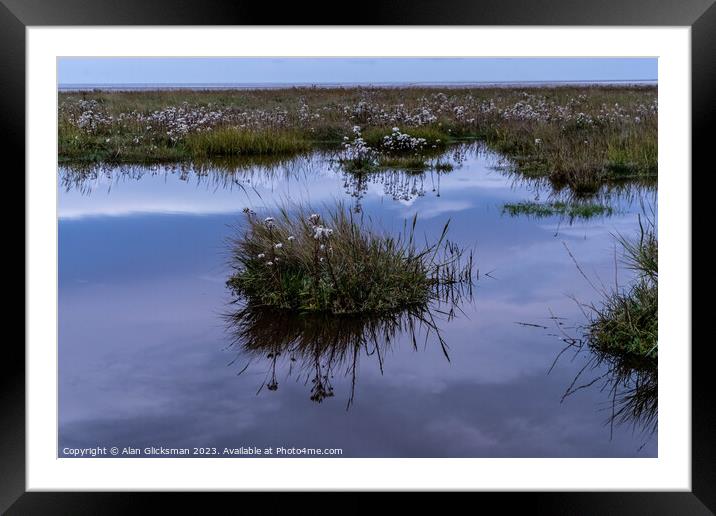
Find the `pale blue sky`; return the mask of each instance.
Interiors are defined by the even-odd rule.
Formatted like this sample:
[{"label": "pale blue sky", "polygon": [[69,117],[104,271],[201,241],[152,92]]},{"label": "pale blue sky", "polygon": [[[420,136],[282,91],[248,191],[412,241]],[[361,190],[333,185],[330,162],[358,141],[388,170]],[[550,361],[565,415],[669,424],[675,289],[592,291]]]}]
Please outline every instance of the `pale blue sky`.
[{"label": "pale blue sky", "polygon": [[575,81],[573,82],[657,80],[657,58],[163,58],[58,58],[58,79],[60,85],[77,84],[169,84],[324,83],[409,83],[416,82],[439,83],[464,82]]}]

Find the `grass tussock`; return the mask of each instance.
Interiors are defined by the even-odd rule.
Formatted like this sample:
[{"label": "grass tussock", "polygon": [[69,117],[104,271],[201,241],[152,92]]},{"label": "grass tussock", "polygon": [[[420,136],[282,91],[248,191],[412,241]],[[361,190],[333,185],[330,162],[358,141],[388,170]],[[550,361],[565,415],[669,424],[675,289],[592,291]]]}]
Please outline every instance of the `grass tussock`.
[{"label": "grass tussock", "polygon": [[439,240],[419,249],[414,237],[416,219],[397,237],[373,230],[364,220],[355,218],[352,212],[339,205],[324,215],[314,214],[301,210],[291,213],[284,207],[276,217],[261,218],[249,210],[246,214],[246,228],[244,234],[232,243],[232,260],[236,271],[227,283],[234,293],[245,298],[254,306],[268,306],[298,312],[320,312],[334,314],[382,314],[400,311],[412,306],[420,306],[448,295],[456,285],[471,285],[473,272],[472,252],[467,253],[446,239],[449,221],[445,226]]},{"label": "grass tussock", "polygon": [[619,241],[624,251],[624,265],[636,272],[636,279],[626,288],[617,288],[605,295],[601,305],[592,307],[594,314],[588,326],[588,339],[590,346],[601,352],[631,358],[635,361],[643,361],[656,365],[658,354],[658,242],[653,224],[643,225],[640,220],[640,233],[638,239],[630,239],[620,236]]}]

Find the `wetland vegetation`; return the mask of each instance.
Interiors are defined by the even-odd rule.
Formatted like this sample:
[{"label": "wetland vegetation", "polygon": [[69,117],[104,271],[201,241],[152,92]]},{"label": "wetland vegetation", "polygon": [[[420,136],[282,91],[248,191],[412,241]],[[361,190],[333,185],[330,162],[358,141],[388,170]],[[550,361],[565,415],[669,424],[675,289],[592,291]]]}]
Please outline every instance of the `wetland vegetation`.
[{"label": "wetland vegetation", "polygon": [[301,209],[282,208],[276,217],[260,217],[250,209],[245,209],[246,225],[243,235],[234,240],[232,248],[232,264],[236,271],[228,281],[229,287],[237,294],[245,297],[252,305],[279,308],[302,313],[317,312],[332,314],[387,314],[427,304],[432,301],[452,296],[455,285],[472,286],[474,271],[472,251],[467,252],[447,239],[449,221],[445,224],[440,236],[435,242],[419,247],[416,241],[415,228],[417,214],[398,237],[371,227],[370,223],[340,204],[322,215]]},{"label": "wetland vegetation", "polygon": [[146,163],[242,155],[286,155],[326,146],[336,148],[347,168],[360,171],[380,166],[419,170],[430,167],[429,156],[447,145],[467,139],[479,139],[506,157],[512,170],[534,177],[546,177],[556,185],[567,185],[576,192],[591,194],[606,182],[631,178],[654,178],[657,173],[657,89],[652,86],[569,86],[522,88],[293,88],[270,90],[95,92],[62,92],[59,96],[59,161],[93,161]]}]

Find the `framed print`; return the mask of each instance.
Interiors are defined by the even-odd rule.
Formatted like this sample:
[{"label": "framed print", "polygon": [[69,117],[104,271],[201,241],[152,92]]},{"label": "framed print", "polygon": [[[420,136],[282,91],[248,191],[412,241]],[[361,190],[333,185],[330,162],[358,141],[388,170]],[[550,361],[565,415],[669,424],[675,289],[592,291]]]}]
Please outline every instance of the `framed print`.
[{"label": "framed print", "polygon": [[708,2],[689,2],[671,10],[639,0],[613,6],[553,1],[528,14],[516,1],[495,6],[416,4],[403,12],[384,6],[371,19],[294,21],[291,10],[275,13],[252,6],[156,2],[129,10],[101,2],[2,2],[5,135],[25,174],[25,347],[13,346],[3,381],[2,510],[11,514],[127,512],[137,491],[147,498],[180,491],[421,491],[530,492],[512,499],[553,514],[630,512],[707,514],[714,510],[711,396],[705,384],[708,346],[692,346],[692,174],[706,155],[705,128],[713,113],[715,8]]}]

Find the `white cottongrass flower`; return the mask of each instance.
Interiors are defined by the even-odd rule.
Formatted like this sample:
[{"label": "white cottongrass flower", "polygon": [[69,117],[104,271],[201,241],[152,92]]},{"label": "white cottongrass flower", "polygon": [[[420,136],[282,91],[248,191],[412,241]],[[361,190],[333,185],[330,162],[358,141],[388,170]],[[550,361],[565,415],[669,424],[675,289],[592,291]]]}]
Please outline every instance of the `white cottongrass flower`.
[{"label": "white cottongrass flower", "polygon": [[314,239],[318,240],[327,239],[332,235],[333,231],[332,229],[321,226],[314,226]]},{"label": "white cottongrass flower", "polygon": [[283,244],[282,243],[278,243],[273,246],[277,249],[281,249],[283,246]]},{"label": "white cottongrass flower", "polygon": [[534,141],[535,145],[541,145],[542,143],[542,139],[540,138],[536,138]]},{"label": "white cottongrass flower", "polygon": [[273,264],[273,262],[271,261],[269,261],[267,262],[266,263],[267,266],[272,266]]},{"label": "white cottongrass flower", "polygon": [[261,253],[257,255],[257,258],[262,259],[266,256],[265,255],[264,253]]},{"label": "white cottongrass flower", "polygon": [[317,224],[320,218],[320,215],[315,213],[310,215],[308,220],[313,224]]},{"label": "white cottongrass flower", "polygon": [[323,244],[322,244],[319,246],[320,250],[324,250],[325,249],[325,245]]},{"label": "white cottongrass flower", "polygon": [[295,237],[291,235],[292,236],[288,236],[287,240],[290,242],[294,241],[295,239]]},{"label": "white cottongrass flower", "polygon": [[324,257],[320,257],[319,261],[322,262],[324,262],[325,258]]}]

